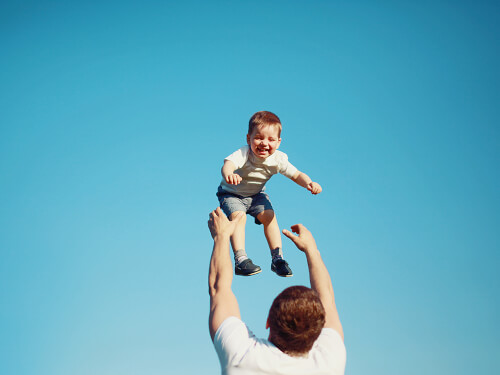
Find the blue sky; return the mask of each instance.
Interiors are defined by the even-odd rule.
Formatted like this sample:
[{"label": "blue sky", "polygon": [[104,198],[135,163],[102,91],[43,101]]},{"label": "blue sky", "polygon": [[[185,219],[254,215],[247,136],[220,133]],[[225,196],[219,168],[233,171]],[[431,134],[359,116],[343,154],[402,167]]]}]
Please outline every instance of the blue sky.
[{"label": "blue sky", "polygon": [[[494,2],[247,1],[115,2],[3,1],[0,6],[0,335],[0,373],[5,374],[219,374],[219,365],[208,334],[208,263],[212,244],[206,225],[209,211],[214,209],[223,158],[244,144],[248,119],[256,110],[272,110],[283,120],[282,147],[293,164],[323,185],[323,193],[315,197],[282,176],[275,176],[267,185],[281,228],[301,222],[313,231],[333,279],[348,352],[347,374],[487,374],[499,369],[499,311],[500,137],[499,4]],[[270,272],[270,258],[262,229],[247,221],[247,252],[265,270],[255,277],[233,279],[243,318],[258,336],[266,336],[265,321],[272,298],[286,286],[309,283],[304,257],[284,238],[285,254],[296,276],[282,280]]]}]

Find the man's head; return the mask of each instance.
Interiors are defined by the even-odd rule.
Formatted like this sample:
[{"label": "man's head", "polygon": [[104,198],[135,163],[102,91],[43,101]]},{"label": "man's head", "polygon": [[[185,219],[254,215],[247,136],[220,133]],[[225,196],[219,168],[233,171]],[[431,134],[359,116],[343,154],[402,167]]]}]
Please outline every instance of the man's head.
[{"label": "man's head", "polygon": [[279,147],[281,140],[280,136],[282,127],[280,120],[275,114],[267,111],[261,111],[254,114],[249,121],[249,127],[247,137],[247,142],[250,147],[253,154],[262,159],[265,159],[274,153]]},{"label": "man's head", "polygon": [[308,353],[316,340],[320,334],[325,322],[325,311],[317,293],[313,290],[304,286],[293,286],[284,290],[275,298],[269,312],[268,321],[268,327],[270,328],[269,339],[275,346],[285,353],[294,356],[299,356]]}]

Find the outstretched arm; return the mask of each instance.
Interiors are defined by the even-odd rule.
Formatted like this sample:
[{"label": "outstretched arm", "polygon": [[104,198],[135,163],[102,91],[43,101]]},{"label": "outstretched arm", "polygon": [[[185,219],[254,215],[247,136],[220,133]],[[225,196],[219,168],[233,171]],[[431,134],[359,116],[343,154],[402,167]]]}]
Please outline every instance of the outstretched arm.
[{"label": "outstretched arm", "polygon": [[320,185],[317,183],[312,181],[310,177],[306,174],[302,172],[298,171],[297,172],[291,179],[299,185],[305,188],[315,195],[321,193],[322,189]]},{"label": "outstretched arm", "polygon": [[291,226],[293,232],[299,234],[297,236],[287,230],[283,230],[284,235],[291,239],[298,248],[305,253],[307,260],[310,276],[311,288],[317,292],[325,310],[325,328],[332,328],[338,332],[344,338],[343,330],[335,303],[333,287],[329,273],[325,265],[317,248],[316,243],[310,231],[306,227],[301,224]]},{"label": "outstretched arm", "polygon": [[214,246],[210,262],[209,277],[210,310],[209,321],[209,328],[212,341],[218,328],[227,317],[234,316],[240,319],[240,313],[237,300],[231,289],[233,274],[232,265],[229,252],[229,241],[232,233],[237,222],[243,217],[243,212],[238,215],[230,222],[219,207],[210,214],[208,225],[214,241]]}]

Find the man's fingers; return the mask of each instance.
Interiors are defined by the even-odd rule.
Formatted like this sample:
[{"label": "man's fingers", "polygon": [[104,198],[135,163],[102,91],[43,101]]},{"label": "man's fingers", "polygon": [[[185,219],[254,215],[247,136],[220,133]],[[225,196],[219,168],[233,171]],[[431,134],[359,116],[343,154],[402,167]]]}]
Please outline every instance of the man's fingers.
[{"label": "man's fingers", "polygon": [[282,231],[285,236],[291,239],[291,240],[295,242],[295,241],[297,237],[289,231],[285,229],[282,230]]},{"label": "man's fingers", "polygon": [[224,214],[221,209],[222,208],[218,207],[217,208],[215,211],[217,215],[217,216],[221,216],[224,215]]},{"label": "man's fingers", "polygon": [[287,230],[283,230],[283,234],[290,239],[299,250],[304,251],[305,249],[305,245],[303,239]]},{"label": "man's fingers", "polygon": [[291,240],[297,245],[300,238],[289,231],[284,229],[282,232],[283,232],[283,234]]},{"label": "man's fingers", "polygon": [[304,226],[301,224],[294,224],[296,225],[292,225],[291,228],[293,232],[298,234],[300,235],[301,228]]},{"label": "man's fingers", "polygon": [[210,213],[209,217],[213,220],[220,217],[224,215],[225,217],[225,215],[221,209],[220,207],[216,207],[218,208],[216,209]]}]

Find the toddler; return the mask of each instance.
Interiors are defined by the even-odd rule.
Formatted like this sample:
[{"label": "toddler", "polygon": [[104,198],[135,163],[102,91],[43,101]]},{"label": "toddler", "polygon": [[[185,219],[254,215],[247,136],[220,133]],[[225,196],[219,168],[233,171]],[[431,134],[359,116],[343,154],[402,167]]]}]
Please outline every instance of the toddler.
[{"label": "toddler", "polygon": [[[262,224],[266,238],[270,248],[272,257],[271,270],[279,276],[290,278],[293,274],[288,264],[283,258],[281,234],[269,197],[264,191],[266,182],[275,174],[280,173],[289,178],[315,195],[320,193],[322,189],[318,183],[312,181],[305,173],[301,172],[290,163],[286,154],[278,150],[281,142],[280,138],[282,126],[280,120],[275,114],[265,111],[261,111],[254,114],[250,119],[247,137],[247,145],[225,158],[222,170],[222,181],[218,189],[217,195],[222,209],[231,220],[238,210],[254,217],[257,224]],[[245,250],[245,230],[246,216],[238,222],[231,239],[231,243],[234,254],[236,275],[250,276],[261,272],[261,268],[253,263],[248,257]]]}]

